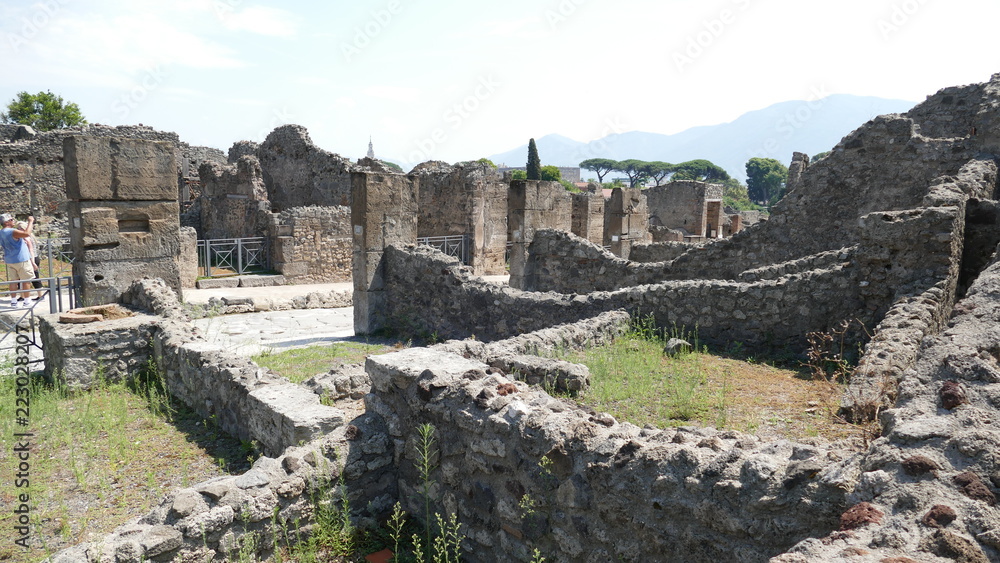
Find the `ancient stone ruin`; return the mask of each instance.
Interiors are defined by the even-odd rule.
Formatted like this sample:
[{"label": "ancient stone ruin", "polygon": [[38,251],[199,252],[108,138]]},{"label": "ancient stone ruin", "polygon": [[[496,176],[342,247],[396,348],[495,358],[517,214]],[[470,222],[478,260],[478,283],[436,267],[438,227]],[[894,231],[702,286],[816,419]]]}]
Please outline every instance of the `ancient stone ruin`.
[{"label": "ancient stone ruin", "polygon": [[[355,328],[361,334],[390,326],[404,337],[434,334],[450,342],[368,358],[363,372],[332,374],[314,386],[340,396],[364,393],[365,412],[350,414],[319,404],[317,395],[212,347],[188,331],[177,297],[161,282],[146,280],[130,286],[122,300],[158,319],[150,325],[151,355],[171,391],[205,416],[217,416],[232,434],[263,439],[268,453],[248,474],[199,484],[166,497],[158,508],[100,540],[55,555],[53,561],[227,560],[253,537],[262,557],[288,527],[312,525],[304,494],[324,478],[342,478],[357,522],[375,524],[399,501],[410,513],[419,513],[418,426],[433,424],[439,446],[432,508],[461,521],[465,561],[529,561],[535,549],[552,561],[873,561],[1000,561],[1000,448],[1000,212],[997,201],[997,161],[1000,156],[1000,73],[986,83],[943,89],[906,114],[876,117],[843,139],[828,156],[811,165],[797,157],[790,193],[773,209],[769,220],[705,244],[645,243],[632,225],[649,219],[648,199],[622,191],[608,213],[623,251],[616,255],[573,231],[575,205],[537,182],[512,183],[507,218],[512,241],[510,286],[487,283],[455,259],[416,243],[424,182],[432,182],[430,200],[447,189],[422,175],[359,169],[349,171]],[[550,395],[534,382],[570,390],[587,384],[585,368],[538,357],[546,348],[587,346],[615,338],[635,316],[651,316],[659,326],[697,326],[701,341],[720,346],[736,342],[756,352],[805,350],[805,333],[829,330],[846,320],[858,325],[846,338],[865,347],[841,407],[844,417],[880,422],[882,435],[859,451],[824,442],[767,441],[745,433],[707,428],[639,428]],[[450,171],[452,185],[490,185],[489,174]],[[493,210],[493,202],[469,197],[465,209]],[[72,344],[65,328],[52,325],[50,338]],[[518,508],[525,495],[539,503],[530,514]],[[704,228],[721,213],[706,207]]]}]

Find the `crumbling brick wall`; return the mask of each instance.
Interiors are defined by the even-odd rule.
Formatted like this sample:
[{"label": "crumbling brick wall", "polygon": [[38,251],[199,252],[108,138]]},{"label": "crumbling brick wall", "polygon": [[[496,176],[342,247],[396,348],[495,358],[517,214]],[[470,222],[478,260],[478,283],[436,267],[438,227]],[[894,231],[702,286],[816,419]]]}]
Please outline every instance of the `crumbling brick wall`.
[{"label": "crumbling brick wall", "polygon": [[319,148],[314,145],[306,129],[299,125],[286,125],[277,128],[271,132],[257,150],[272,210],[279,211],[301,206],[349,206],[351,194],[350,172],[353,164],[347,159]]},{"label": "crumbling brick wall", "polygon": [[410,174],[419,177],[419,202],[418,237],[468,235],[470,265],[478,276],[504,274],[507,237],[507,200],[509,187],[492,166],[476,163],[452,166],[439,162],[432,161],[416,166]]},{"label": "crumbling brick wall", "polygon": [[203,164],[199,172],[202,184],[200,212],[200,234],[203,239],[216,239],[258,237],[266,235],[270,208],[259,162],[255,156],[243,156],[233,165],[221,165],[214,163]]},{"label": "crumbling brick wall", "polygon": [[293,208],[271,215],[267,233],[271,242],[271,259],[273,267],[292,283],[327,283],[351,281],[352,237],[350,208],[344,207],[321,207],[311,206]]}]

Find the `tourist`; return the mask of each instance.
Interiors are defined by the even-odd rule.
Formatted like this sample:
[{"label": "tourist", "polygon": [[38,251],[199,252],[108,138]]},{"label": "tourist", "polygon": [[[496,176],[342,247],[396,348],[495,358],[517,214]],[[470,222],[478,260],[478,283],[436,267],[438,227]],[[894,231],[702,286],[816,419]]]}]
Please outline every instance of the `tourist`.
[{"label": "tourist", "polygon": [[[31,237],[34,223],[34,216],[28,216],[27,229],[15,229],[13,214],[5,213],[0,216],[0,222],[4,226],[0,231],[0,245],[3,249],[5,262],[8,269],[7,277],[14,280],[30,280],[34,277],[34,266],[29,248],[24,239]],[[26,281],[11,283],[9,287],[11,294],[10,307],[18,307],[17,293],[20,285],[21,292],[22,306],[26,308],[30,307],[30,283]]]},{"label": "tourist", "polygon": [[[31,282],[35,290],[41,289],[43,285],[40,279],[40,259],[37,252],[37,242],[33,234],[23,239],[28,248],[32,259],[34,273],[34,277]],[[27,231],[27,222],[19,220],[16,224],[16,228],[20,230]],[[36,300],[40,300],[42,296],[40,292],[37,292]]]}]

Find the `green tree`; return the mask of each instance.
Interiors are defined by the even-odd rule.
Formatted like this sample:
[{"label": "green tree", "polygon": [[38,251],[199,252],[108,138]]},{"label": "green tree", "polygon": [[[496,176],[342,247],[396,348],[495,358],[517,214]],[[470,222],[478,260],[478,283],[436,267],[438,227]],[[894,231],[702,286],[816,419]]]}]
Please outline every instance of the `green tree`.
[{"label": "green tree", "polygon": [[391,170],[398,173],[403,173],[403,170],[398,164],[391,162],[383,160],[378,161]]},{"label": "green tree", "polygon": [[593,171],[598,175],[598,182],[603,184],[603,177],[608,173],[617,169],[618,162],[614,160],[605,158],[594,158],[585,160],[578,164],[581,168]]},{"label": "green tree", "polygon": [[85,120],[77,104],[73,103],[65,103],[61,97],[49,92],[40,92],[34,95],[23,91],[18,93],[15,99],[8,103],[6,113],[0,113],[0,122],[21,124],[28,125],[40,131],[44,131],[86,124]]},{"label": "green tree", "polygon": [[526,166],[526,176],[528,180],[540,180],[541,164],[535,141],[532,137],[529,141],[528,150],[528,158]]},{"label": "green tree", "polygon": [[511,171],[511,180],[523,180],[527,179],[527,175],[526,171],[522,170],[515,169]]},{"label": "green tree", "polygon": [[826,152],[822,152],[818,153],[811,157],[810,162],[810,163],[814,163],[821,159],[830,154],[830,151],[824,151]]},{"label": "green tree", "polygon": [[784,190],[788,175],[788,169],[776,159],[755,157],[748,160],[746,166],[748,195],[753,202],[763,205],[771,205],[780,199],[784,194]]},{"label": "green tree", "polygon": [[635,187],[640,186],[645,181],[646,177],[644,169],[648,162],[635,159],[628,159],[619,162],[615,170],[624,173],[629,179],[630,187]]},{"label": "green tree", "polygon": [[674,165],[674,174],[671,180],[692,180],[710,182],[723,182],[730,178],[729,174],[722,168],[703,158],[684,162]]},{"label": "green tree", "polygon": [[551,165],[541,166],[540,173],[540,179],[546,181],[561,181],[561,172],[557,166]]},{"label": "green tree", "polygon": [[650,162],[646,162],[642,168],[642,173],[647,177],[653,179],[656,185],[660,185],[667,176],[674,172],[674,165],[660,161],[654,161]]},{"label": "green tree", "polygon": [[747,187],[734,178],[728,180],[723,182],[723,206],[741,211],[746,210],[756,210],[761,208],[749,199]]}]

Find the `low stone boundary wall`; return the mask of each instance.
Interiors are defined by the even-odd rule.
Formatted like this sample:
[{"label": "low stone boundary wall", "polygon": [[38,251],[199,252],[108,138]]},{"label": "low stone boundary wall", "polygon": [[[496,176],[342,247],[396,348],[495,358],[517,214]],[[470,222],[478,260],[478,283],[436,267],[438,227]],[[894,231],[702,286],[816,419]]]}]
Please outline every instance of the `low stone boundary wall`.
[{"label": "low stone boundary wall", "polygon": [[368,358],[367,367],[375,392],[367,397],[369,410],[384,416],[398,456],[399,501],[413,514],[424,514],[417,463],[420,424],[433,424],[438,468],[433,472],[433,508],[442,514],[457,514],[465,535],[463,560],[473,562],[528,561],[536,547],[550,561],[659,561],[668,553],[682,553],[690,561],[763,561],[806,537],[821,537],[836,529],[857,473],[834,452],[821,446],[780,442],[764,443],[751,436],[705,428],[642,429],[558,399],[497,373],[488,374],[488,365],[437,350],[416,348]]},{"label": "low stone boundary wall", "polygon": [[739,273],[736,278],[741,281],[752,282],[761,280],[776,279],[786,276],[813,270],[828,269],[835,266],[839,263],[844,263],[853,259],[858,247],[854,246],[825,252],[790,261],[749,270]]},{"label": "low stone boundary wall", "polygon": [[870,313],[858,296],[857,270],[841,263],[828,270],[817,270],[751,283],[717,280],[677,281],[581,295],[527,292],[478,281],[465,274],[454,260],[430,249],[390,246],[385,253],[390,325],[398,328],[403,335],[463,339],[474,335],[479,340],[490,342],[596,316],[607,311],[624,310],[635,316],[654,316],[657,326],[696,329],[701,342],[722,346],[738,341],[750,348],[803,352],[806,348],[805,333],[830,329],[843,319],[859,318],[870,323]]},{"label": "low stone boundary wall", "polygon": [[223,430],[239,439],[256,441],[267,455],[278,455],[288,447],[309,441],[345,424],[345,415],[341,410],[321,404],[318,396],[306,389],[202,339],[193,331],[173,291],[160,280],[141,280],[133,284],[123,297],[124,302],[156,313],[81,325],[57,323],[56,316],[44,316],[39,329],[47,350],[46,375],[65,381],[69,387],[90,387],[96,374],[114,381],[133,376],[140,369],[152,369],[162,378],[169,392],[206,418],[214,418]]},{"label": "low stone boundary wall", "polygon": [[687,252],[693,248],[696,244],[673,241],[668,241],[666,242],[643,243],[633,245],[629,255],[629,260],[638,263],[647,263],[664,262],[672,260]]},{"label": "low stone boundary wall", "polygon": [[159,506],[146,515],[121,526],[99,541],[84,543],[62,551],[49,559],[50,563],[77,563],[84,561],[138,562],[143,561],[218,561],[261,560],[256,557],[273,555],[273,545],[296,541],[296,535],[308,536],[314,517],[314,503],[325,495],[324,487],[340,474],[337,466],[315,449],[295,448],[276,459],[260,457],[249,472],[236,476],[219,477],[172,493],[164,497]]},{"label": "low stone boundary wall", "polygon": [[621,288],[660,282],[666,279],[666,264],[662,262],[650,263],[633,262],[616,256],[598,245],[567,232],[550,229],[537,230],[529,247],[524,276],[524,291],[588,294],[597,291],[613,291]]},{"label": "low stone boundary wall", "polygon": [[531,385],[539,385],[560,392],[576,392],[589,387],[589,370],[584,366],[541,356],[551,354],[560,349],[580,349],[609,343],[628,330],[631,317],[626,311],[611,311],[590,319],[540,330],[494,343],[486,343],[474,340],[451,341],[430,347],[435,350],[453,353],[468,358],[474,358],[510,374]]}]

